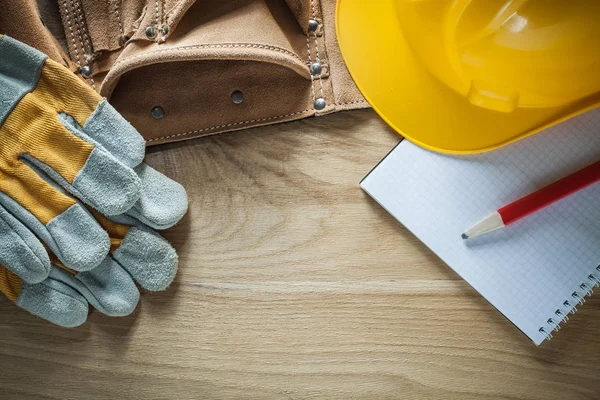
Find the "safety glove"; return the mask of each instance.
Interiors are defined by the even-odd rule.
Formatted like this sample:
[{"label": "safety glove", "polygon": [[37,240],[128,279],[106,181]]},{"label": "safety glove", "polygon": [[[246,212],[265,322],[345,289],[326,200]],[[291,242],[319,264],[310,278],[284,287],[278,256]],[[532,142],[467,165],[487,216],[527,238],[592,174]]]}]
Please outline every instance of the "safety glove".
[{"label": "safety glove", "polygon": [[0,36],[0,208],[1,224],[6,232],[0,241],[0,263],[30,283],[40,282],[48,276],[50,269],[48,261],[37,256],[38,250],[24,251],[16,249],[11,237],[24,237],[15,227],[15,219],[46,244],[62,264],[76,271],[88,271],[98,266],[107,256],[110,246],[109,236],[82,204],[86,204],[105,216],[114,216],[129,212],[143,219],[148,217],[139,213],[142,182],[135,169],[141,168],[146,147],[143,138],[114,108],[65,68],[38,51],[7,36]]},{"label": "safety glove", "polygon": [[[164,230],[181,219],[187,208],[187,199],[184,188],[142,163],[145,148],[143,138],[111,106],[66,69],[32,48],[0,34],[0,262],[3,266],[0,282],[3,292],[15,301],[30,304],[27,309],[45,318],[66,326],[76,325],[84,320],[81,316],[62,321],[51,313],[64,317],[60,304],[40,301],[46,294],[53,301],[62,294],[78,300],[83,299],[110,315],[124,315],[128,307],[111,308],[99,300],[100,289],[120,287],[121,292],[108,290],[113,299],[126,298],[132,311],[138,296],[130,277],[149,289],[159,290],[168,285],[176,270],[176,255],[167,242],[144,225]],[[119,235],[100,214],[119,222]],[[41,283],[36,289],[42,296],[27,296],[28,287]],[[53,254],[54,267],[39,238]],[[120,269],[115,278],[104,274]],[[119,268],[106,268],[107,264],[116,264]],[[69,308],[75,303],[66,302],[62,306]],[[123,257],[124,253],[140,257]],[[24,298],[38,299],[27,303]],[[97,284],[92,292],[90,282]],[[119,257],[129,259],[119,263]]]},{"label": "safety glove", "polygon": [[[145,165],[137,170],[144,187],[139,202],[141,206],[136,211],[139,216],[123,215],[111,218],[124,223],[117,223],[93,210],[89,212],[110,237],[111,247],[109,254],[96,268],[81,272],[75,271],[62,264],[55,255],[49,252],[51,263],[49,276],[40,283],[28,283],[6,267],[0,265],[0,290],[19,307],[60,326],[71,327],[79,326],[87,320],[89,305],[109,316],[125,316],[133,312],[140,298],[135,282],[149,291],[165,290],[176,275],[178,257],[173,247],[147,224],[159,229],[170,227],[180,219],[187,207],[186,196],[179,185]],[[23,240],[13,242],[23,252],[33,252],[40,258],[49,258],[44,248],[19,221],[14,221],[13,232],[23,233]]]}]

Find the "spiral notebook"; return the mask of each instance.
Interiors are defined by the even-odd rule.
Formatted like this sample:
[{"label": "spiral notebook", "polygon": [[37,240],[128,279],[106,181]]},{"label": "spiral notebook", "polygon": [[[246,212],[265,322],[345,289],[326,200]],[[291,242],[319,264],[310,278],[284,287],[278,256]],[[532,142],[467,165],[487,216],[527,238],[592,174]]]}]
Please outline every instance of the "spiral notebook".
[{"label": "spiral notebook", "polygon": [[600,159],[600,109],[596,109],[493,152],[470,156],[443,155],[425,150],[403,139],[361,182],[362,188],[451,267],[537,345],[549,338],[600,282],[600,184],[593,185],[507,227],[470,240],[461,240],[461,232],[500,207],[574,172]]}]

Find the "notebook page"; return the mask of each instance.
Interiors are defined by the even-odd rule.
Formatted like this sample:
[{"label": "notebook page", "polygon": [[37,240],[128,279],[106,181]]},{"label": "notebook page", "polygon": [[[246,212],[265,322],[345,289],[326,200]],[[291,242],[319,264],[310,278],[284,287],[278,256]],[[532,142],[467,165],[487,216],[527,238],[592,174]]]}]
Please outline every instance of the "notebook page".
[{"label": "notebook page", "polygon": [[584,295],[588,289],[579,287],[583,283],[591,287],[594,283],[588,278],[591,273],[600,278],[600,272],[595,269],[600,263],[600,183],[591,186],[503,229],[466,241],[461,238],[462,232],[497,209],[578,170],[600,159],[600,109],[596,109],[493,152],[470,156],[443,155],[425,150],[404,139],[361,183],[361,187],[423,242],[511,321],[535,343],[540,344],[545,338],[540,328],[550,332],[561,319],[555,312],[559,310],[566,315],[577,302],[572,292]]}]

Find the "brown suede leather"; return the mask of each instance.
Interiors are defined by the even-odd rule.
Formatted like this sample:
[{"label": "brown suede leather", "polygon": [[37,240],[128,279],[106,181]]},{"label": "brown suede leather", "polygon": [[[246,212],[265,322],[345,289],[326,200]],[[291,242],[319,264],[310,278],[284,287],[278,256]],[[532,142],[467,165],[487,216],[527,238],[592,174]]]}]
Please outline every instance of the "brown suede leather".
[{"label": "brown suede leather", "polygon": [[[353,82],[345,66],[337,44],[335,30],[335,0],[57,0],[69,54],[68,64],[92,87],[104,96],[143,134],[149,144],[156,144],[221,132],[269,124],[368,106]],[[34,0],[1,0],[0,31],[34,46],[60,61],[66,57],[58,44],[41,23]],[[230,96],[235,91],[243,92],[243,103],[234,105]],[[164,118],[153,119],[151,111],[155,106],[164,109]],[[319,61],[322,68],[319,73],[311,74],[310,65]],[[325,99],[326,106],[320,110],[314,109],[317,98]],[[85,65],[91,69],[92,75],[87,77],[80,72]],[[309,20],[316,20],[319,24],[316,30],[309,29]]]},{"label": "brown suede leather", "polygon": [[4,33],[14,38],[30,45],[45,53],[54,60],[65,65],[69,65],[69,57],[62,51],[61,47],[51,33],[43,24],[40,18],[37,6],[35,1],[27,0],[12,1],[10,0],[0,0],[0,33]]}]

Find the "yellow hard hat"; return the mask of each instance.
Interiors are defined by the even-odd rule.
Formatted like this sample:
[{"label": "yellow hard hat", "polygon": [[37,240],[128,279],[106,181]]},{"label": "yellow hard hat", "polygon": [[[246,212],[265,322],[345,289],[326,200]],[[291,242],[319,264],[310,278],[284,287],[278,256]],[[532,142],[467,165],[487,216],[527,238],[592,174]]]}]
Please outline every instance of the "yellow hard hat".
[{"label": "yellow hard hat", "polygon": [[377,112],[399,133],[421,146],[438,151],[454,153],[472,153],[489,150],[502,146],[600,105],[600,0],[338,0],[336,20],[339,44],[350,73],[363,94]]}]

